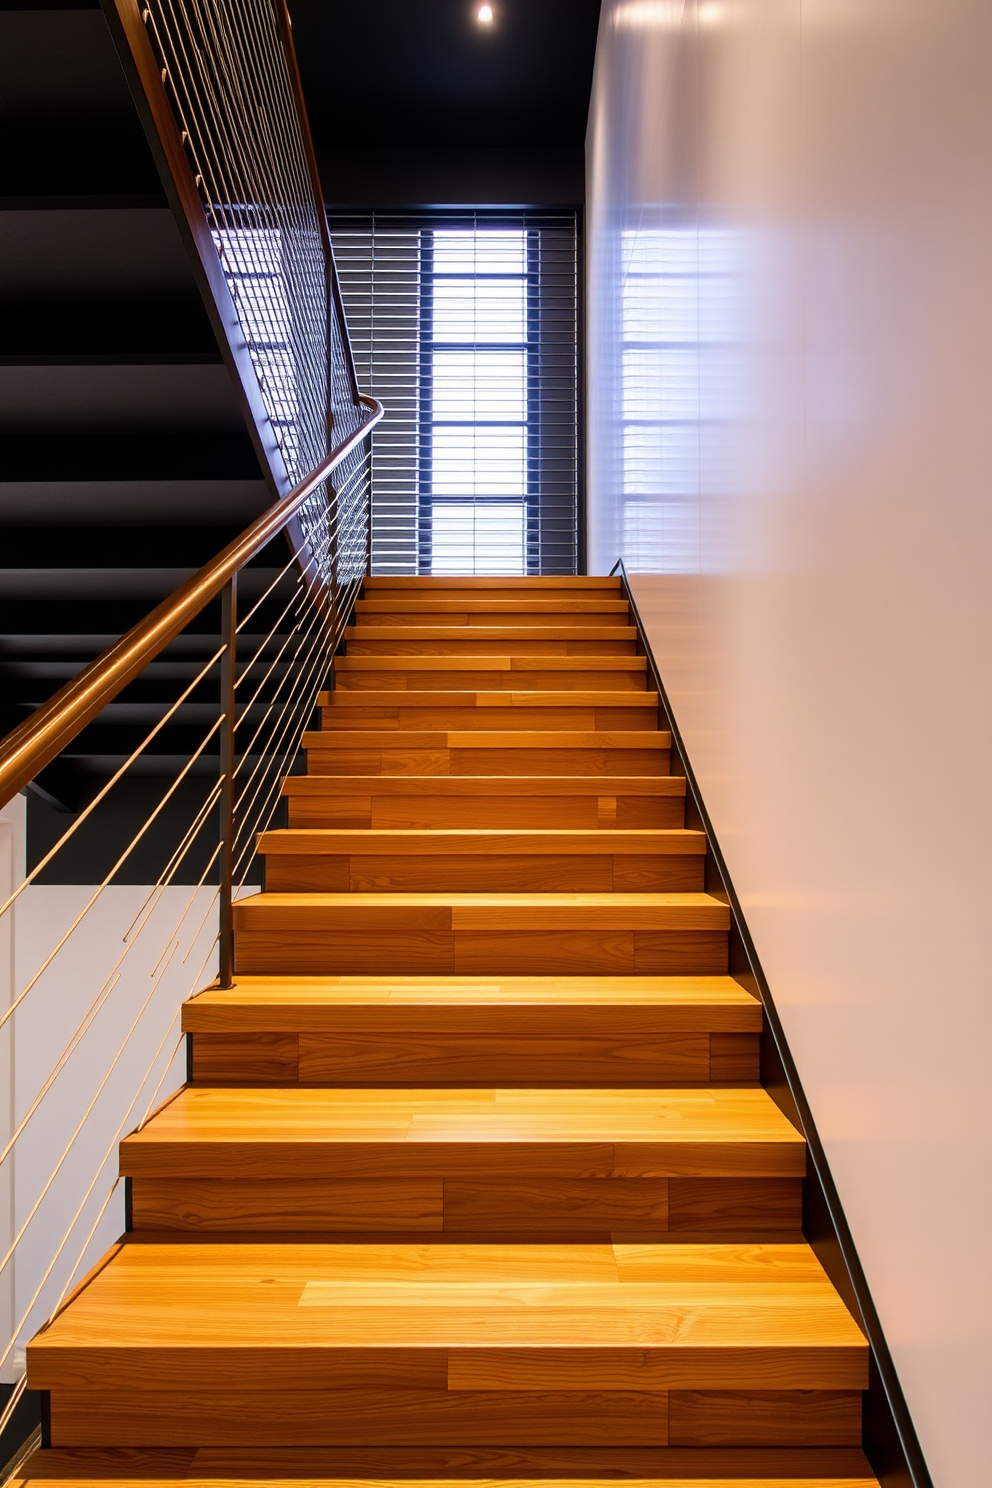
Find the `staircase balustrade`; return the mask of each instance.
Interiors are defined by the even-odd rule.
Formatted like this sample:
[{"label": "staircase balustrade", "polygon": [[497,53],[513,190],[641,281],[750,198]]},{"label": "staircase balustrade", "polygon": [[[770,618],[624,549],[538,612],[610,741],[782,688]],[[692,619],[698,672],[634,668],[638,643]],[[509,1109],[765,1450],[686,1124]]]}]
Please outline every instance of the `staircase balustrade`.
[{"label": "staircase balustrade", "polygon": [[183,1082],[181,1004],[217,970],[222,986],[232,978],[232,903],[257,873],[256,838],[271,822],[367,569],[370,526],[371,432],[383,409],[358,388],[285,7],[280,0],[228,0],[216,5],[109,0],[104,8],[274,500],[240,536],[0,742],[0,808],[26,790],[57,805],[56,781],[102,758],[76,742],[98,735],[107,709],[132,710],[138,722],[127,757],[102,757],[103,772],[75,782],[84,803],[50,844],[31,846],[28,872],[9,853],[0,882],[0,933],[7,951],[0,994],[0,1054],[10,1070],[32,1067],[0,1118],[0,1164],[6,1231],[0,1234],[0,1378],[14,1386],[0,1417],[2,1435],[24,1392],[23,1344],[59,1307],[120,1228],[116,1146]]}]

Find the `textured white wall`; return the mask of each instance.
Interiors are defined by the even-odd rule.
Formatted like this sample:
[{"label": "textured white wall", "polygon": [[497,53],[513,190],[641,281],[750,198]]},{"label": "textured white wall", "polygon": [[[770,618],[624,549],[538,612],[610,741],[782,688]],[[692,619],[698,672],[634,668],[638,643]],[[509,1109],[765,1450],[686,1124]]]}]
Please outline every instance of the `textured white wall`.
[{"label": "textured white wall", "polygon": [[992,818],[992,7],[987,0],[605,0],[589,133],[590,570],[604,572],[623,554],[702,787],[799,1066],[929,1463],[939,1488],[977,1488],[988,1481],[987,1421],[992,1410],[992,1079],[991,834]]}]

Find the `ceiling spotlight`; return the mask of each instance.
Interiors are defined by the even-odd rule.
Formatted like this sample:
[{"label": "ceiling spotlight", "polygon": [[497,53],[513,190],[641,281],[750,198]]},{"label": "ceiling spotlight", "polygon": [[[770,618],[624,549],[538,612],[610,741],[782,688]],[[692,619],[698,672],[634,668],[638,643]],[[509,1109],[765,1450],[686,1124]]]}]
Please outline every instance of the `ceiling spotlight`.
[{"label": "ceiling spotlight", "polygon": [[477,21],[480,25],[487,26],[492,24],[494,19],[494,14],[492,6],[488,4],[484,4],[479,7],[476,17]]}]

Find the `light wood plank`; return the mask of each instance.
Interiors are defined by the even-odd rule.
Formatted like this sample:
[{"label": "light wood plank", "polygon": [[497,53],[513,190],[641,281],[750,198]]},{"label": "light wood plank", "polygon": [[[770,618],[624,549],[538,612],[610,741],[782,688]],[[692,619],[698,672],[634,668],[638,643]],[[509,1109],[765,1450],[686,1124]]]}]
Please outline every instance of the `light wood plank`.
[{"label": "light wood plank", "polygon": [[[233,1036],[324,1034],[333,1040],[364,1039],[381,1041],[412,1039],[479,1039],[556,1040],[559,1056],[564,1038],[595,1040],[601,1048],[618,1034],[648,1057],[655,1041],[686,1035],[741,1032],[756,1041],[763,1019],[759,1002],[730,977],[413,977],[258,977],[239,975],[232,989],[208,988],[183,1006],[182,1024],[184,1031]],[[287,1057],[295,1061],[295,1045]]]},{"label": "light wood plank", "polygon": [[618,1472],[629,1480],[631,1488],[646,1488],[659,1481],[682,1488],[782,1488],[879,1488],[861,1451],[848,1448],[553,1448],[325,1447],[308,1448],[82,1448],[37,1450],[11,1481],[11,1488],[25,1488],[32,1481],[47,1480],[55,1488],[72,1483],[99,1488],[108,1483],[145,1488],[151,1479],[165,1486],[189,1480],[190,1488],[242,1488],[247,1479],[264,1488],[285,1488],[286,1480],[337,1480],[343,1488],[398,1488],[415,1475],[424,1488],[484,1474],[493,1488],[527,1488],[536,1473],[545,1479],[545,1488],[614,1488]]},{"label": "light wood plank", "polygon": [[403,748],[421,750],[439,749],[520,750],[529,753],[545,749],[558,751],[605,750],[668,751],[671,747],[671,735],[667,731],[523,730],[490,731],[437,729],[396,732],[370,729],[351,733],[344,739],[324,731],[303,733],[302,747],[326,752],[339,747],[355,750],[362,748]]},{"label": "light wood plank", "polygon": [[650,797],[673,796],[685,798],[686,780],[681,776],[556,777],[552,776],[528,777],[451,777],[430,776],[417,780],[416,784],[393,777],[367,776],[322,776],[311,774],[283,777],[283,794],[290,796],[319,795],[362,795],[372,790],[381,795],[406,795],[413,788],[427,795],[458,796],[471,797],[488,794],[495,784],[501,794],[507,797],[587,794],[598,798],[602,792],[623,793],[627,796],[641,795]]},{"label": "light wood plank", "polygon": [[597,831],[541,830],[371,830],[358,832],[338,829],[278,829],[259,834],[257,851],[269,855],[305,853],[312,856],[387,853],[391,856],[417,856],[443,853],[487,856],[560,854],[651,854],[667,856],[703,856],[706,851],[706,835],[694,829],[604,830]]},{"label": "light wood plank", "polygon": [[198,1087],[186,1090],[121,1145],[121,1170],[130,1177],[231,1176],[230,1164],[236,1157],[242,1174],[301,1177],[340,1174],[353,1161],[352,1147],[365,1150],[368,1175],[401,1176],[436,1174],[477,1178],[488,1172],[532,1172],[581,1177],[801,1177],[805,1171],[805,1143],[762,1089],[588,1090],[568,1092],[551,1089],[230,1089]]},{"label": "light wood plank", "polygon": [[392,590],[430,593],[464,589],[474,591],[540,592],[561,589],[570,593],[601,590],[617,593],[621,593],[622,583],[618,576],[508,576],[441,576],[429,575],[407,576],[380,575],[364,577],[362,591],[371,594],[384,590]]}]

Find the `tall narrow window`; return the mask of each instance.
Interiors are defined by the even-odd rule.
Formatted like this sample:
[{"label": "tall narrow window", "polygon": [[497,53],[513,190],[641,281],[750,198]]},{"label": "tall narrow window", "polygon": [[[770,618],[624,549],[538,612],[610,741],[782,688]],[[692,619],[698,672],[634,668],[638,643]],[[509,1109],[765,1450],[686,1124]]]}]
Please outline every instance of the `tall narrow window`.
[{"label": "tall narrow window", "polygon": [[498,228],[468,230],[424,229],[422,255],[423,294],[421,403],[423,424],[421,450],[421,570],[437,574],[525,574],[528,570],[528,501],[531,483],[529,398],[530,362],[536,350],[536,327],[530,293],[528,232]]},{"label": "tall narrow window", "polygon": [[578,488],[577,243],[575,214],[481,213],[420,217],[365,213],[331,218],[332,234],[361,382],[384,401],[387,413],[375,440],[373,460],[373,570],[378,573],[527,574],[576,572],[578,557]]}]

